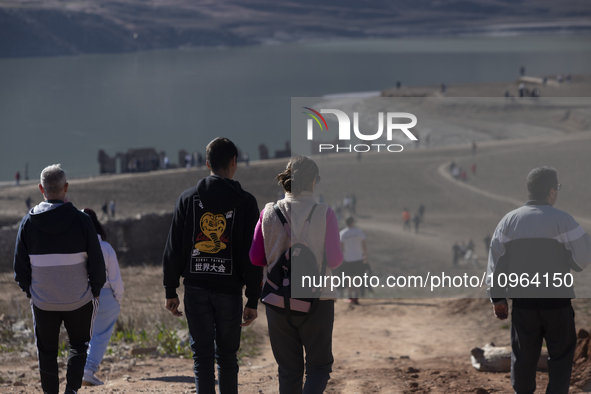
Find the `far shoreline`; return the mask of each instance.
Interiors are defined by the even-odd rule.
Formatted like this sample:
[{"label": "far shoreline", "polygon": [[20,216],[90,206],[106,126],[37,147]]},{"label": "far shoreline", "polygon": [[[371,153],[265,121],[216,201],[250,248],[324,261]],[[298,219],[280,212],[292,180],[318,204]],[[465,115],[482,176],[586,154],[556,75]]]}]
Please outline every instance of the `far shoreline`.
[{"label": "far shoreline", "polygon": [[[326,94],[321,97],[328,100],[343,98],[358,98],[362,100],[377,97],[470,97],[478,98],[503,97],[503,92],[508,92],[513,98],[517,98],[518,86],[523,83],[528,88],[539,88],[541,92],[541,97],[591,97],[591,74],[572,74],[571,81],[557,82],[557,75],[530,76],[526,75],[512,81],[502,82],[462,83],[446,85],[446,91],[441,93],[441,85],[402,85],[399,89],[395,87],[387,87],[380,91],[366,91],[333,93]],[[112,175],[129,175],[133,176],[143,174],[174,170],[186,170],[184,166],[171,169],[163,169],[147,172],[131,173],[99,174],[98,171],[93,173],[71,177],[72,180],[89,179],[104,179]],[[15,179],[0,180],[0,189],[15,187]],[[37,184],[36,176],[28,180],[24,180],[21,172],[21,186]],[[283,160],[271,158],[264,160],[249,159],[251,164],[273,160]],[[547,84],[543,84],[543,79],[547,79]],[[96,167],[100,166],[97,161]]]},{"label": "far shoreline", "polygon": [[306,38],[283,39],[271,38],[259,38],[255,41],[242,43],[227,43],[212,45],[179,45],[162,47],[144,48],[132,50],[94,51],[71,53],[60,53],[13,55],[3,55],[0,51],[0,61],[15,59],[57,58],[87,56],[145,54],[176,50],[180,51],[203,50],[222,50],[234,48],[250,48],[292,45],[338,44],[355,43],[365,41],[374,41],[440,39],[446,40],[487,38],[498,39],[548,36],[550,37],[591,36],[591,23],[582,21],[578,22],[547,22],[520,24],[493,24],[477,29],[460,29],[434,32],[430,29],[405,33],[398,33],[390,35],[370,35],[355,37],[333,36]]}]

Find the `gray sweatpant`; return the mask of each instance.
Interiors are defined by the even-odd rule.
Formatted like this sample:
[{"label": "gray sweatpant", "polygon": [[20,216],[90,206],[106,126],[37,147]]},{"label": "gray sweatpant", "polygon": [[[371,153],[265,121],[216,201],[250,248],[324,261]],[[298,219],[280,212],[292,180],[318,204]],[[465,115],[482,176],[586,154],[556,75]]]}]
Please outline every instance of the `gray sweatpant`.
[{"label": "gray sweatpant", "polygon": [[546,390],[546,394],[566,394],[569,390],[573,359],[576,346],[576,337],[573,307],[569,306],[564,308],[547,310],[512,308],[511,340],[512,351],[511,364],[511,382],[516,394],[533,394],[536,389],[536,374],[537,364],[540,354],[543,340],[545,338],[549,355],[548,367],[549,371],[549,382]]},{"label": "gray sweatpant", "polygon": [[[270,340],[274,356],[279,366],[279,393],[284,394],[319,394],[324,392],[332,370],[333,359],[332,350],[332,336],[334,316],[334,301],[326,300],[321,300],[311,316],[303,323],[305,316],[292,316],[292,323],[296,328],[289,325],[285,315],[274,310],[267,306],[266,310]],[[302,391],[304,371],[305,366],[306,381]],[[306,353],[304,358],[304,348]]]}]

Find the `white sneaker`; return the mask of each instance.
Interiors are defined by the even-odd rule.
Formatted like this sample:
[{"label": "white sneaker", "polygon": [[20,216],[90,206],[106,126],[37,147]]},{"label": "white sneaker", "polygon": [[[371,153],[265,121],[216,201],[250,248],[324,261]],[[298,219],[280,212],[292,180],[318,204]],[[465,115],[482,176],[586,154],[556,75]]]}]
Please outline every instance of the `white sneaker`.
[{"label": "white sneaker", "polygon": [[83,380],[83,385],[86,386],[97,386],[104,385],[104,382],[103,382],[96,377],[92,371],[84,369],[84,373]]}]

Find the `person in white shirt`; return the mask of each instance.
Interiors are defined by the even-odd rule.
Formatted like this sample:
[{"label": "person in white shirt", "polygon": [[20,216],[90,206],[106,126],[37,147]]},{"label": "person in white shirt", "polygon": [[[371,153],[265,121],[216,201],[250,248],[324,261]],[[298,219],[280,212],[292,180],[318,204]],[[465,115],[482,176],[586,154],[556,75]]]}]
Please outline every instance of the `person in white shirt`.
[{"label": "person in white shirt", "polygon": [[[347,227],[340,232],[340,236],[341,246],[343,250],[344,258],[342,266],[342,270],[344,274],[353,278],[353,276],[362,276],[369,271],[369,267],[367,263],[367,254],[366,237],[362,230],[355,226],[355,221],[353,217],[348,217],[346,220]],[[349,289],[349,301],[355,304],[359,304],[358,298],[364,296],[364,288],[351,286]]]},{"label": "person in white shirt", "polygon": [[102,360],[111,337],[112,331],[118,317],[124,290],[123,283],[116,254],[112,247],[106,240],[106,232],[98,220],[95,212],[88,208],[81,210],[90,216],[97,232],[105,262],[106,274],[106,281],[100,293],[100,305],[93,326],[93,334],[88,348],[86,364],[84,370],[83,385],[90,386],[103,385],[104,383],[99,379],[95,375]]}]

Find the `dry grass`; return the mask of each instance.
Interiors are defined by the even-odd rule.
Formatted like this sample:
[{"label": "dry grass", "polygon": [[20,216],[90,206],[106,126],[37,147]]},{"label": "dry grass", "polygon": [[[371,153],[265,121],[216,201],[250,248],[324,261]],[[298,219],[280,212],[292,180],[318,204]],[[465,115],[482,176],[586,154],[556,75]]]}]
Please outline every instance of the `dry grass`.
[{"label": "dry grass", "polygon": [[[121,272],[125,287],[125,291],[120,314],[117,321],[111,341],[111,354],[127,355],[128,348],[143,347],[157,347],[159,353],[187,357],[191,356],[187,335],[187,319],[174,317],[164,306],[165,302],[162,280],[162,270],[158,267],[124,267]],[[32,329],[33,325],[29,301],[14,281],[11,273],[0,274],[0,317],[0,341],[2,345],[0,352],[8,352],[20,350],[34,342],[29,338],[16,339],[12,328],[13,324],[19,321],[24,321],[25,327]],[[241,350],[239,356],[253,356],[257,351],[257,345],[261,342],[255,332],[247,329],[243,330]],[[64,330],[60,338],[61,342],[62,356],[66,355],[66,338]],[[183,298],[183,285],[178,290],[179,298]]]}]

